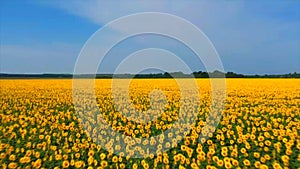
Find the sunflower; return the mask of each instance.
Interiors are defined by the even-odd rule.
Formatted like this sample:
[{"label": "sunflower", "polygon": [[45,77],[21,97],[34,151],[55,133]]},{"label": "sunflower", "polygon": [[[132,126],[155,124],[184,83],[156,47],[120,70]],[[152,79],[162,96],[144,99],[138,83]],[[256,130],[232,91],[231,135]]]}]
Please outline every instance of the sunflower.
[{"label": "sunflower", "polygon": [[[63,160],[62,167],[64,168],[68,168],[70,164],[69,165],[69,161],[65,160],[64,162]],[[76,164],[75,163],[75,167],[78,168]]]},{"label": "sunflower", "polygon": [[18,165],[16,164],[18,163],[12,162],[8,164],[8,168],[10,169],[14,169],[17,168]]}]

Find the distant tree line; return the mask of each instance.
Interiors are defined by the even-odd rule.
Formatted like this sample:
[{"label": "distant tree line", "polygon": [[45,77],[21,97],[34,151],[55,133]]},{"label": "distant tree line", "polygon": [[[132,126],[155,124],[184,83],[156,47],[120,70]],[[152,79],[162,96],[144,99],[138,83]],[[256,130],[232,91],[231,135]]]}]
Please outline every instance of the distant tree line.
[{"label": "distant tree line", "polygon": [[300,78],[300,73],[295,73],[297,72],[287,74],[275,75],[249,75],[239,74],[232,72],[228,72],[226,73],[218,71],[211,72],[197,71],[199,72],[194,72],[191,74],[185,74],[181,72],[177,72],[167,73],[169,72],[154,74],[139,74],[134,76],[134,78],[193,78],[191,77],[200,78],[220,78],[224,77],[229,78]]},{"label": "distant tree line", "polygon": [[47,79],[54,78],[107,78],[194,78],[192,77],[199,78],[220,78],[224,77],[229,78],[300,78],[300,73],[294,72],[294,73],[275,75],[250,75],[238,74],[233,72],[229,72],[225,73],[220,71],[209,72],[199,71],[198,72],[194,72],[190,74],[185,74],[182,72],[175,72],[167,73],[169,72],[161,73],[139,74],[133,75],[135,74],[95,74],[97,75],[87,74],[76,75],[70,74],[14,74],[0,73],[0,78],[3,79],[20,79],[49,78]]}]

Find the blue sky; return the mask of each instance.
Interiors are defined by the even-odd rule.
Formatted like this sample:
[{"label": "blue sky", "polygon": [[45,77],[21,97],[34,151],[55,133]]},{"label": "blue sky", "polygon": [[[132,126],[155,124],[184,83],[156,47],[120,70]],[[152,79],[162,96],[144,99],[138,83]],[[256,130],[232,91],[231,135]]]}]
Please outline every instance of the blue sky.
[{"label": "blue sky", "polygon": [[[195,25],[205,33],[214,45],[222,61],[225,71],[232,71],[247,74],[275,74],[295,72],[300,72],[300,1],[251,1],[247,2],[239,1],[154,1],[150,4],[145,1],[44,1],[7,1],[0,1],[0,72],[17,73],[72,73],[80,50],[91,35],[108,22],[119,17],[138,12],[161,12],[173,14],[186,19]],[[183,59],[193,71],[204,70],[203,65],[196,60],[192,53],[181,44],[173,40],[157,36],[144,35],[144,36],[133,37],[117,45],[107,56],[102,67],[99,68],[99,72],[113,72],[117,65],[128,55],[140,49],[154,47],[166,49],[172,51]]]}]

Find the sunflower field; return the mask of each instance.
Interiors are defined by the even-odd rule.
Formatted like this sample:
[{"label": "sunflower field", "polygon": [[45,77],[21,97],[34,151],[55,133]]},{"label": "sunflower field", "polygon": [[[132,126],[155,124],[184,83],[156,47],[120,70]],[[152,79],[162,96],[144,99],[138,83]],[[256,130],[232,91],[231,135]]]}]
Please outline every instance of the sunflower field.
[{"label": "sunflower field", "polygon": [[[124,106],[116,106],[117,101],[121,103],[125,100],[122,95],[112,95],[112,79],[95,79],[95,99],[97,104],[96,108],[103,118],[102,120],[109,125],[115,134],[106,132],[107,126],[97,126],[99,121],[98,116],[90,112],[82,111],[77,112],[74,105],[71,79],[34,79],[30,80],[0,80],[0,166],[5,169],[28,168],[131,168],[135,169],[142,168],[170,168],[191,169],[204,168],[210,169],[217,168],[283,168],[300,169],[300,79],[226,79],[226,100],[220,121],[212,133],[208,133],[208,138],[204,140],[199,139],[200,135],[206,124],[206,119],[209,115],[211,102],[211,88],[209,79],[197,79],[196,81],[199,91],[199,105],[195,122],[183,138],[176,132],[170,132],[165,135],[160,134],[168,131],[180,119],[179,112],[181,108],[181,91],[174,79],[133,79],[130,83],[128,97],[135,110]],[[183,101],[187,110],[194,110],[194,103],[188,99]],[[122,138],[150,138],[145,140],[133,142]],[[151,102],[156,98],[164,98],[162,102]],[[180,132],[186,126],[175,126]],[[133,150],[127,145],[138,144]],[[146,156],[137,158],[136,152]],[[142,119],[146,121],[134,121],[134,119]],[[155,153],[151,152],[148,148],[153,148]],[[153,107],[153,111],[146,111]],[[82,102],[89,103],[86,99]]]}]

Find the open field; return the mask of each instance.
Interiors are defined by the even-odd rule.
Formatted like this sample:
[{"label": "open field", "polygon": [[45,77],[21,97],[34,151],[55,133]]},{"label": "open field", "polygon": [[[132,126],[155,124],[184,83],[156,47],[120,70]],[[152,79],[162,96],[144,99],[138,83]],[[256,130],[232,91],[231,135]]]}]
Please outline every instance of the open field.
[{"label": "open field", "polygon": [[[210,84],[208,79],[197,79],[200,96],[199,100],[200,104],[195,125],[187,135],[177,146],[173,146],[174,142],[164,142],[165,138],[153,139],[149,142],[141,142],[146,147],[168,147],[169,151],[147,154],[146,150],[141,147],[135,150],[148,155],[144,159],[133,158],[136,152],[124,148],[125,152],[116,154],[107,152],[120,150],[124,144],[116,137],[112,138],[108,133],[106,137],[99,138],[95,133],[88,136],[84,129],[92,133],[96,123],[79,123],[78,116],[75,112],[72,95],[72,80],[0,80],[0,165],[4,168],[98,168],[245,168],[300,168],[300,79],[226,79],[227,91],[227,97],[221,120],[215,132],[202,144],[198,138],[205,123],[205,119],[208,115],[210,103]],[[106,121],[114,130],[127,136],[145,138],[157,135],[170,128],[177,119],[180,106],[180,92],[175,80],[167,79],[136,79],[131,82],[129,91],[130,101],[136,110],[144,112],[152,106],[148,95],[156,88],[166,95],[162,111],[154,111],[158,117],[151,122],[145,123],[139,123],[130,121],[117,111],[114,102],[116,98],[111,98],[111,80],[105,80],[97,79],[95,91],[97,99],[98,108]],[[145,113],[137,114],[132,113],[132,120],[141,118],[150,119],[150,115]],[[119,110],[124,111],[127,116],[131,116],[130,110],[121,106]],[[169,133],[166,137],[175,138],[176,134]],[[101,140],[107,143],[104,147],[98,144]]]}]

